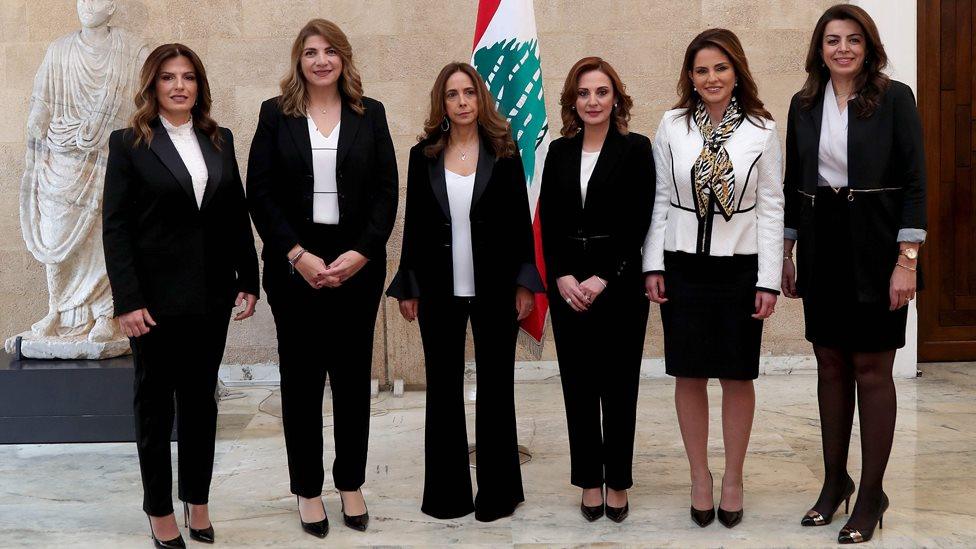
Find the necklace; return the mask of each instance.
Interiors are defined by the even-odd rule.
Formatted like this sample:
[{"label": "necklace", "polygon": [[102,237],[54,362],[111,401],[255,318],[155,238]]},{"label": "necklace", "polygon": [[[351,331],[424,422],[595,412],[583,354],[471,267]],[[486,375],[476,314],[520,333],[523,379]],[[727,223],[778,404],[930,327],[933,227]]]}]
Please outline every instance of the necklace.
[{"label": "necklace", "polygon": [[469,147],[470,147],[470,143],[463,146],[459,143],[455,142],[455,146],[459,151],[459,157],[461,161],[466,161]]}]

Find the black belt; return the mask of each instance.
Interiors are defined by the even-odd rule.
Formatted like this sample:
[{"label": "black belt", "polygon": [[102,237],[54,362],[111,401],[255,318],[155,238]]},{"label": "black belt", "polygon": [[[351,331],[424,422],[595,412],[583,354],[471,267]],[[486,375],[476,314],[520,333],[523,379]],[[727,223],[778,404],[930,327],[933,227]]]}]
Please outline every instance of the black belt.
[{"label": "black belt", "polygon": [[610,238],[610,235],[592,235],[588,236],[569,236],[569,240],[575,241],[579,243],[584,251],[586,251],[590,248],[591,244],[594,244],[601,240],[608,239]]}]

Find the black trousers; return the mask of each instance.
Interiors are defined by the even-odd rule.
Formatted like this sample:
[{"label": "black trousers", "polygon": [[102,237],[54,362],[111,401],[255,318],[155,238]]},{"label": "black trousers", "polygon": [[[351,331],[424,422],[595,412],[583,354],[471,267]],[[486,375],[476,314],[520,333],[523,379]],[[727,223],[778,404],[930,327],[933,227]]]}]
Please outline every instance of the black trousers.
[{"label": "black trousers", "polygon": [[223,312],[203,315],[159,316],[153,318],[157,323],[146,335],[130,339],[135,366],[134,407],[137,447],[144,493],[143,510],[151,516],[164,516],[173,513],[171,457],[170,444],[175,411],[178,437],[178,495],[180,500],[196,505],[207,504],[213,466],[217,412],[215,393],[218,369],[223,355],[230,316],[230,308]]},{"label": "black trousers", "polygon": [[[365,481],[370,413],[370,386],[374,328],[385,275],[385,259],[370,260],[361,270],[338,288],[313,289],[298,273],[288,273],[287,264],[265,267],[265,288],[275,321],[278,343],[282,416],[292,493],[307,498],[321,496],[324,480],[323,453],[323,399],[327,375],[333,396],[333,431],[335,454],[332,470],[335,489],[355,492]],[[335,255],[322,254],[327,264]]]},{"label": "black trousers", "polygon": [[586,489],[607,486],[618,491],[632,487],[632,467],[639,379],[644,337],[650,305],[643,293],[643,286],[637,275],[611,283],[594,302],[588,311],[581,313],[574,311],[560,296],[554,281],[549,284],[550,309],[568,424],[571,463],[571,484]]},{"label": "black trousers", "polygon": [[[514,367],[517,324],[513,292],[511,297],[479,298],[420,298],[418,314],[426,365],[427,395],[425,433],[425,476],[422,512],[443,519],[461,517],[474,510],[478,521],[490,521],[511,515],[518,504],[524,501],[517,442],[514,394]],[[477,393],[475,411],[478,493],[474,501],[469,467],[464,398],[464,353],[467,322],[470,316],[475,349]]]}]

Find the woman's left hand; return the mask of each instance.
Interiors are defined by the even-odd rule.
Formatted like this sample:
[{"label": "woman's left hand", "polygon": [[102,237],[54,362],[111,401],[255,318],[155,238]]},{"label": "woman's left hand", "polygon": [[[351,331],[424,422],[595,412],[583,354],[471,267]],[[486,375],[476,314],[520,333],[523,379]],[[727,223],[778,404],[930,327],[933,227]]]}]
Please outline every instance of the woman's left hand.
[{"label": "woman's left hand", "polygon": [[[331,287],[337,287],[353,276],[367,263],[368,259],[360,253],[353,250],[349,250],[339,256],[327,266],[326,273],[326,277],[323,285]],[[330,285],[330,278],[332,282]]]},{"label": "woman's left hand", "polygon": [[257,300],[257,296],[244,292],[239,292],[235,302],[235,306],[239,307],[246,301],[245,309],[234,316],[234,321],[241,321],[254,315]]},{"label": "woman's left hand", "polygon": [[517,319],[520,321],[526,318],[533,310],[535,301],[534,294],[526,288],[519,286],[517,288],[515,302],[515,307],[518,314]]},{"label": "woman's left hand", "polygon": [[768,318],[775,312],[775,305],[777,301],[777,295],[769,292],[761,291],[757,291],[755,299],[755,314],[751,315],[753,319],[760,319],[760,320]]},{"label": "woman's left hand", "polygon": [[895,266],[890,280],[889,293],[889,310],[894,311],[907,305],[915,296],[917,279],[916,272],[902,267]]},{"label": "woman's left hand", "polygon": [[595,275],[593,275],[581,283],[579,287],[582,292],[588,299],[588,303],[592,304],[596,299],[606,288],[606,281]]}]

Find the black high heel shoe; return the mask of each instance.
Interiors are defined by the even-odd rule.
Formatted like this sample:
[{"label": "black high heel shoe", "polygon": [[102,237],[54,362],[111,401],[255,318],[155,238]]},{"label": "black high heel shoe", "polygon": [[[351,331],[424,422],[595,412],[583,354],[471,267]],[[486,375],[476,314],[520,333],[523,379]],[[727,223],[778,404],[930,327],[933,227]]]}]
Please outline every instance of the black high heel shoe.
[{"label": "black high heel shoe", "polygon": [[[299,508],[299,513],[301,525],[304,531],[309,534],[321,538],[325,538],[329,531],[329,523],[327,514],[323,520],[315,522],[306,522],[302,519],[300,510]],[[296,500],[300,503],[299,496],[296,496]],[[323,511],[325,510],[323,502]]]},{"label": "black high heel shoe", "polygon": [[204,529],[195,529],[190,526],[190,513],[187,501],[183,502],[184,512],[184,522],[185,526],[189,531],[190,538],[200,542],[212,544],[215,542],[215,534],[212,524]]},{"label": "black high heel shoe", "polygon": [[[583,503],[583,499],[581,496],[580,510],[582,515],[587,521],[592,522],[599,519],[604,515],[605,507],[605,502],[601,502],[601,504],[597,506],[588,506]],[[601,498],[602,496],[602,486],[601,488]]]},{"label": "black high heel shoe", "polygon": [[[826,517],[811,508],[801,520],[801,525],[809,527],[816,526],[822,526],[830,524],[840,505],[839,500],[830,515]],[[841,498],[845,505],[845,514],[849,513],[849,502],[851,497],[854,493],[856,488],[853,480],[848,475],[847,484],[843,497]]]},{"label": "black high heel shoe", "polygon": [[[744,507],[736,511],[729,511],[722,508],[720,502],[717,513],[718,521],[724,526],[729,529],[733,528],[741,522],[743,515]],[[723,486],[724,484],[724,476],[723,478]]]},{"label": "black high heel shoe", "polygon": [[360,515],[352,516],[345,514],[344,509],[344,501],[340,491],[340,497],[342,508],[343,521],[346,526],[352,529],[362,532],[366,531],[369,520],[368,507],[366,512]]},{"label": "black high heel shoe", "polygon": [[[703,528],[707,526],[714,521],[716,514],[714,506],[706,510],[700,510],[695,508],[693,504],[690,507],[690,512],[692,520],[699,526]],[[713,478],[710,472],[710,483],[713,487]]]},{"label": "black high heel shoe", "polygon": [[151,519],[147,512],[147,519],[149,519],[151,537],[155,548],[160,549],[185,549],[186,546],[181,534],[175,538],[170,540],[159,540],[156,536],[153,529]]},{"label": "black high heel shoe", "polygon": [[[851,544],[867,542],[872,539],[874,531],[874,526],[872,525],[871,529],[863,531],[851,528],[846,524],[838,534],[838,544]],[[882,491],[882,498],[881,507],[877,524],[877,529],[883,529],[883,516],[889,506],[889,499]]]}]

